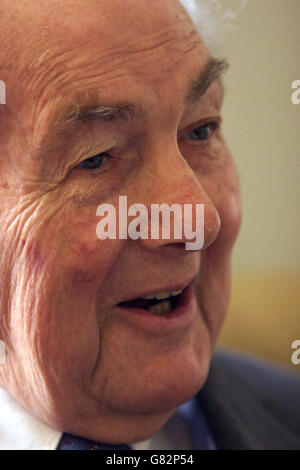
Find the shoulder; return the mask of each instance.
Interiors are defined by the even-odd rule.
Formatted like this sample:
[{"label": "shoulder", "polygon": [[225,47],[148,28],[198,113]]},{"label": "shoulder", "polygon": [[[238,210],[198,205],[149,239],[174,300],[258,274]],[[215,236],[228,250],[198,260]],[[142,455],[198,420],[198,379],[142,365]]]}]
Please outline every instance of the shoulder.
[{"label": "shoulder", "polygon": [[207,382],[198,396],[206,412],[221,448],[276,449],[283,448],[300,449],[300,414],[299,409],[300,387],[300,376],[284,368],[258,358],[231,351],[217,350],[213,356]]},{"label": "shoulder", "polygon": [[212,358],[211,369],[211,374],[217,375],[228,383],[229,379],[233,380],[245,385],[252,393],[266,398],[286,407],[296,407],[299,411],[300,376],[287,368],[261,358],[227,350],[217,350]]}]

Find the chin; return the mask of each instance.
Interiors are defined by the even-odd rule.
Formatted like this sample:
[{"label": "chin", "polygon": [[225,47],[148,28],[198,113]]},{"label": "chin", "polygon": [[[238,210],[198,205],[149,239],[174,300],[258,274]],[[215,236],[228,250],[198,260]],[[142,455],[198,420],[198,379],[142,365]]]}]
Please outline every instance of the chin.
[{"label": "chin", "polygon": [[[133,394],[127,405],[127,416],[131,415],[126,423],[126,427],[120,427],[121,432],[118,436],[120,442],[125,440],[129,443],[137,442],[145,440],[157,433],[178,408],[186,402],[195,397],[205,383],[207,377],[210,361],[208,356],[207,359],[200,362],[194,362],[192,361],[188,364],[184,361],[172,370],[164,371],[162,366],[160,371],[154,376],[142,394]],[[133,418],[139,425],[133,425],[131,429],[130,423]]]},{"label": "chin", "polygon": [[194,397],[198,393],[205,383],[209,369],[211,356],[206,349],[201,348],[201,352],[187,348],[186,350],[174,352],[161,358],[148,369],[141,372],[140,380],[139,384],[127,392],[122,398],[123,405],[126,410],[133,413],[150,414],[161,414],[168,413]]},{"label": "chin", "polygon": [[[129,444],[145,440],[157,433],[179,406],[193,398],[203,386],[206,380],[210,363],[210,356],[207,342],[202,339],[195,349],[191,344],[177,350],[160,355],[151,363],[137,371],[136,367],[132,370],[126,370],[126,380],[114,380],[114,386],[109,387],[109,392],[105,397],[106,406],[102,407],[104,398],[94,397],[92,402],[88,401],[89,406],[85,408],[89,414],[78,416],[74,419],[74,410],[70,410],[69,416],[64,416],[64,422],[57,427],[69,433],[83,436],[96,441],[118,444],[125,442]],[[79,396],[77,402],[76,409],[82,409],[83,398]],[[74,397],[72,403],[76,405]]]},{"label": "chin", "polygon": [[179,406],[193,398],[198,393],[205,383],[208,374],[209,366],[209,361],[205,361],[205,363],[201,362],[201,364],[184,364],[181,372],[180,368],[173,373],[166,374],[164,382],[163,379],[158,390],[155,390],[155,395],[151,401],[151,396],[149,396],[149,407],[152,402],[158,413],[159,412],[166,412],[172,409],[178,408]]}]

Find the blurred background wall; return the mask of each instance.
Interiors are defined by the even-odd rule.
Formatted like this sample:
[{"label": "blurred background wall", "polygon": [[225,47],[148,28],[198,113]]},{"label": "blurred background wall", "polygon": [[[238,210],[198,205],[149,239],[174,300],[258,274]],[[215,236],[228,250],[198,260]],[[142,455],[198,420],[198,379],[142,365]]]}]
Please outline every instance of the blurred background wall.
[{"label": "blurred background wall", "polygon": [[[223,54],[230,60],[231,68],[226,77],[226,96],[224,110],[224,134],[235,158],[241,182],[244,213],[243,225],[235,251],[233,267],[233,289],[230,311],[219,343],[256,354],[284,364],[300,373],[300,365],[293,365],[291,361],[292,350],[291,345],[294,340],[300,340],[300,124],[300,105],[291,104],[292,82],[300,79],[300,0],[248,0],[246,7],[239,15],[236,22],[237,29],[226,33]],[[223,0],[223,6],[228,7],[236,5],[238,0]]]}]

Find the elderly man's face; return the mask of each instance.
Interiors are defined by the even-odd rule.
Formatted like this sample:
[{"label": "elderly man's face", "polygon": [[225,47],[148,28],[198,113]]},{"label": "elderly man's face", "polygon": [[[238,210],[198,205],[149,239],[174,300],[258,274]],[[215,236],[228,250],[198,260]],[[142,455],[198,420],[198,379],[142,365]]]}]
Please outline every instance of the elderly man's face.
[{"label": "elderly man's face", "polygon": [[[213,348],[227,309],[229,295],[231,251],[240,225],[239,193],[235,169],[219,128],[223,89],[216,79],[200,98],[196,86],[187,101],[188,93],[212,58],[179,4],[175,0],[69,1],[44,2],[4,1],[4,51],[0,62],[7,88],[7,107],[1,106],[1,299],[2,331],[8,350],[6,365],[1,367],[1,383],[26,407],[51,425],[61,430],[108,442],[132,442],[146,438],[158,430],[179,405],[196,394],[205,382]],[[105,202],[118,206],[119,195],[127,195],[129,205],[142,202],[149,208],[154,203],[205,204],[205,245],[202,251],[186,251],[183,244],[188,240],[100,240],[96,234],[96,207]],[[186,289],[178,302],[189,302],[188,313],[160,315],[119,307],[121,302],[164,291]],[[88,107],[126,105],[123,112],[111,119],[81,118]]]}]

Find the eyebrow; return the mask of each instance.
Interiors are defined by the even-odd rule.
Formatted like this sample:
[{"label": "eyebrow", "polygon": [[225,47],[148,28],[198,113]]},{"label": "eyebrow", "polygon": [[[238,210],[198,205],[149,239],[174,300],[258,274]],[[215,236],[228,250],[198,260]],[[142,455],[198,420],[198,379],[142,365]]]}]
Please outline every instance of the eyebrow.
[{"label": "eyebrow", "polygon": [[204,69],[200,74],[198,78],[192,85],[189,91],[185,101],[186,105],[192,105],[199,101],[201,98],[212,84],[213,83],[218,80],[221,81],[221,78],[226,71],[227,71],[229,67],[229,63],[226,59],[210,58],[206,65]]},{"label": "eyebrow", "polygon": [[[88,124],[94,121],[101,123],[115,123],[123,121],[128,121],[136,116],[141,118],[144,113],[142,109],[131,103],[122,103],[111,106],[100,105],[95,107],[77,103],[79,104],[73,104],[70,112],[64,114],[63,123],[66,125]],[[198,102],[208,89],[213,82],[220,80],[222,76],[229,67],[229,65],[226,59],[220,59],[211,57],[204,68],[200,73],[197,79],[192,82],[185,99],[185,105],[190,106]]]}]

